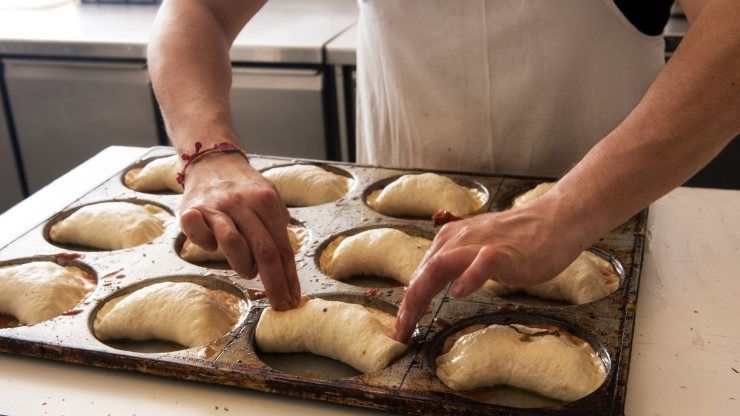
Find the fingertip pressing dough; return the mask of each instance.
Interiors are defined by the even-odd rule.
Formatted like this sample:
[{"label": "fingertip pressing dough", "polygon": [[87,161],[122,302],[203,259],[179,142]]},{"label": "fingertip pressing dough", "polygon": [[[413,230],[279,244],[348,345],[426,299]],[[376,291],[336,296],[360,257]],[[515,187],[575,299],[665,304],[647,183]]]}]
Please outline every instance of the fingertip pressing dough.
[{"label": "fingertip pressing dough", "polygon": [[104,202],[83,206],[66,218],[54,224],[50,229],[50,237],[53,242],[74,244],[102,250],[113,250],[127,248],[150,242],[164,233],[166,223],[171,217],[166,211],[159,207],[148,204],[143,205],[126,202]]},{"label": "fingertip pressing dough", "polygon": [[393,279],[404,285],[408,285],[413,274],[431,245],[431,241],[423,237],[411,236],[397,229],[391,228],[378,228],[361,232],[351,236],[340,236],[334,239],[321,254],[320,261],[320,268],[331,277],[338,280],[342,280],[350,277],[371,275]]},{"label": "fingertip pressing dough", "polygon": [[[228,261],[220,247],[213,251],[208,251],[193,243],[188,239],[184,240],[180,253],[181,258],[189,262],[196,263]],[[298,253],[303,245],[307,238],[307,231],[304,227],[290,224],[287,228],[289,240],[294,253]]]},{"label": "fingertip pressing dough", "polygon": [[0,268],[0,313],[15,317],[21,325],[32,325],[58,316],[76,306],[95,286],[91,279],[85,272],[74,266],[62,266],[56,263],[47,261],[38,261]]},{"label": "fingertip pressing dough", "polygon": [[447,351],[437,357],[437,375],[444,384],[455,391],[466,391],[499,385],[509,385],[529,390],[551,398],[568,402],[580,399],[597,389],[603,382],[606,376],[606,370],[602,360],[588,343],[564,331],[517,325],[495,325],[479,326],[459,336]]},{"label": "fingertip pressing dough", "polygon": [[272,182],[286,205],[295,207],[314,206],[337,200],[347,193],[351,182],[349,178],[328,171],[318,166],[301,164],[272,168],[264,172],[263,176]]},{"label": "fingertip pressing dough", "polygon": [[583,251],[576,260],[572,263],[562,272],[552,279],[542,283],[525,287],[519,289],[504,285],[494,280],[489,280],[483,285],[484,289],[496,295],[501,296],[514,293],[520,290],[532,295],[547,299],[562,300],[578,305],[595,301],[604,298],[618,289],[620,282],[620,276],[615,272],[611,263],[596,254],[589,251]]},{"label": "fingertip pressing dough", "polygon": [[337,360],[349,365],[364,373],[371,373],[383,369],[406,350],[406,345],[387,336],[394,323],[394,316],[371,308],[356,304],[318,299],[309,299],[304,297],[298,308],[281,312],[268,308],[263,311],[256,328],[255,339],[259,350],[266,353],[287,353],[308,352]]},{"label": "fingertip pressing dough", "polygon": [[538,198],[554,187],[555,183],[553,181],[548,183],[542,183],[538,185],[532,189],[517,196],[512,202],[511,207],[514,208],[519,207],[528,203],[533,200]]},{"label": "fingertip pressing dough", "polygon": [[383,214],[394,216],[430,217],[440,210],[448,211],[455,216],[460,217],[470,214],[480,209],[485,203],[484,195],[480,191],[462,186],[448,177],[432,173],[403,175],[382,189],[375,190],[368,195],[367,202],[372,209]]},{"label": "fingertip pressing dough", "polygon": [[183,187],[177,181],[177,175],[180,168],[179,157],[176,155],[166,157],[158,158],[151,161],[141,168],[134,168],[129,170],[124,177],[124,182],[126,186],[134,190],[142,192],[155,192],[170,191],[178,193],[183,193]]},{"label": "fingertip pressing dough", "polygon": [[236,296],[225,291],[209,289],[197,284],[188,282],[162,282],[147,286],[134,292],[110,300],[98,311],[94,323],[94,334],[102,341],[118,339],[126,339],[139,341],[152,340],[162,340],[174,342],[187,347],[202,346],[221,337],[234,328],[238,321],[244,308],[244,302]]}]

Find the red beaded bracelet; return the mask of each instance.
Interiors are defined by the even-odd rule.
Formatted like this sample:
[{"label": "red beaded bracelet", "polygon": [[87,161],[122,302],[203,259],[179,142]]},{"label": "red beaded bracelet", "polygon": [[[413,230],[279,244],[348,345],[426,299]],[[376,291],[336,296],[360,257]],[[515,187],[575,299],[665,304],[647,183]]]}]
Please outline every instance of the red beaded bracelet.
[{"label": "red beaded bracelet", "polygon": [[205,155],[215,153],[239,153],[249,162],[249,158],[244,150],[230,143],[225,142],[216,144],[209,148],[203,149],[203,146],[201,142],[195,142],[195,150],[192,154],[183,153],[179,156],[186,162],[181,172],[178,172],[176,177],[177,183],[184,187],[185,177],[185,172],[190,165]]}]

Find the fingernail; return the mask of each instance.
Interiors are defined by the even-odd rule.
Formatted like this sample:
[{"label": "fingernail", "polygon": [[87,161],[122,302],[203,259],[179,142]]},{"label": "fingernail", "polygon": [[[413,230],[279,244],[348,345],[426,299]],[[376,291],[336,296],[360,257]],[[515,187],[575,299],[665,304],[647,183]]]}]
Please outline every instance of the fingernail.
[{"label": "fingernail", "polygon": [[452,293],[453,297],[457,298],[462,296],[465,290],[465,286],[461,283],[458,282],[453,285],[452,289]]}]

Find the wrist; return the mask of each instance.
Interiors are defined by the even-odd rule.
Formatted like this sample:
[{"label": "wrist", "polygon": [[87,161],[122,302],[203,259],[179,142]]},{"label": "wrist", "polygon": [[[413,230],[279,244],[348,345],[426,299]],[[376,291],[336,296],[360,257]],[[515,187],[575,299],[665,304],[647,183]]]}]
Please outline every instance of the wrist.
[{"label": "wrist", "polygon": [[232,153],[214,153],[205,155],[196,162],[191,164],[188,168],[188,175],[197,175],[201,172],[212,171],[216,171],[226,166],[231,167],[247,167],[251,166],[248,160],[239,153],[234,152]]},{"label": "wrist", "polygon": [[186,175],[190,169],[192,173],[193,167],[208,159],[213,160],[215,156],[223,162],[227,156],[231,155],[239,158],[248,163],[249,159],[245,151],[233,144],[228,142],[217,143],[209,147],[204,147],[202,143],[198,141],[194,143],[194,148],[192,153],[184,152],[180,153],[180,157],[183,162],[181,171],[177,173],[177,182],[184,187],[185,185]]},{"label": "wrist", "polygon": [[531,203],[530,208],[540,212],[546,223],[545,232],[557,237],[560,243],[570,247],[577,247],[583,250],[587,248],[602,236],[598,222],[598,216],[578,205],[577,201],[572,201],[552,190]]}]

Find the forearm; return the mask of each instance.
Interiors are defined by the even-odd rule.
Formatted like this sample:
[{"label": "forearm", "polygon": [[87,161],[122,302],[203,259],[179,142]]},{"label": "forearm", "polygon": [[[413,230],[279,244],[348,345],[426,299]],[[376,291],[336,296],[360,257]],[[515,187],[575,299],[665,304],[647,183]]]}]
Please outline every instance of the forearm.
[{"label": "forearm", "polygon": [[219,4],[204,0],[174,0],[165,2],[159,11],[148,53],[148,64],[154,90],[162,112],[168,134],[173,143],[181,152],[191,152],[195,141],[200,141],[207,145],[222,142],[236,142],[236,137],[231,124],[228,97],[231,84],[231,68],[229,49],[241,26],[258,11],[265,1],[242,2],[240,6],[229,0],[216,0]]},{"label": "forearm", "polygon": [[554,205],[566,224],[575,225],[578,245],[586,246],[667,192],[683,183],[714,157],[740,130],[740,31],[736,30],[740,17],[740,3],[732,0],[716,0],[704,8],[679,48],[638,105],[622,124],[593,148],[553,189],[547,201]]}]

